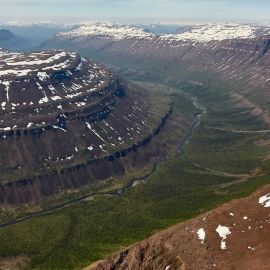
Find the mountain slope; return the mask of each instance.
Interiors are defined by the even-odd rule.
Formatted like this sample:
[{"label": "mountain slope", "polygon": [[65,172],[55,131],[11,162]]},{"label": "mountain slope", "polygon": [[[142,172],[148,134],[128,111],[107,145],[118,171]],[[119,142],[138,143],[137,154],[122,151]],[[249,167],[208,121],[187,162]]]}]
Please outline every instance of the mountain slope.
[{"label": "mountain slope", "polygon": [[58,33],[70,29],[68,26],[46,23],[31,23],[13,22],[9,22],[11,23],[0,24],[0,28],[8,30],[14,34],[15,36],[19,37],[24,40],[23,44],[18,44],[17,47],[11,48],[6,48],[10,50],[21,51],[30,51],[37,50],[38,46],[43,42]]},{"label": "mountain slope", "polygon": [[24,39],[17,36],[10,31],[5,29],[0,29],[0,49],[1,47],[8,50],[15,50],[23,48],[25,45],[26,47],[26,42]]},{"label": "mountain slope", "polygon": [[57,193],[66,188],[72,188],[95,183],[113,176],[122,176],[125,171],[125,166],[121,163],[120,158],[128,156],[132,159],[137,156],[146,162],[159,151],[152,148],[142,152],[138,148],[147,149],[146,145],[159,131],[170,111],[170,105],[165,102],[162,110],[158,113],[154,112],[156,105],[147,94],[133,85],[123,82],[119,78],[106,68],[82,57],[78,53],[62,51],[46,51],[28,54],[8,53],[4,51],[0,57],[0,113],[1,117],[0,128],[0,145],[3,150],[0,154],[1,170],[0,182],[2,187],[0,193],[0,203],[23,203],[31,201],[38,201],[43,197]]},{"label": "mountain slope", "polygon": [[264,87],[268,87],[270,82],[269,78],[269,28],[265,28],[247,25],[236,25],[232,24],[224,25],[203,25],[194,27],[190,30],[188,27],[184,33],[172,35],[155,35],[142,30],[126,26],[97,24],[99,25],[81,26],[69,32],[64,32],[57,35],[54,38],[43,44],[44,47],[54,48],[61,47],[70,48],[82,51],[85,54],[92,55],[100,59],[121,59],[121,62],[125,61],[146,61],[146,60],[178,65],[189,70],[207,71],[224,76],[227,79],[244,81],[252,85],[256,84]]},{"label": "mountain slope", "polygon": [[0,32],[0,42],[5,41],[7,41],[15,38],[16,36],[14,34],[7,30],[3,29],[1,29]]},{"label": "mountain slope", "polygon": [[233,201],[204,214],[192,220],[177,225],[166,230],[160,232],[147,239],[105,259],[104,261],[94,264],[86,269],[88,270],[131,269],[135,270],[144,269],[166,270],[171,269],[213,269],[228,270],[237,269],[241,270],[250,269],[259,269],[264,270],[269,269],[270,265],[269,252],[270,244],[268,240],[269,236],[270,220],[269,215],[270,187],[269,185],[262,188],[247,198]]}]

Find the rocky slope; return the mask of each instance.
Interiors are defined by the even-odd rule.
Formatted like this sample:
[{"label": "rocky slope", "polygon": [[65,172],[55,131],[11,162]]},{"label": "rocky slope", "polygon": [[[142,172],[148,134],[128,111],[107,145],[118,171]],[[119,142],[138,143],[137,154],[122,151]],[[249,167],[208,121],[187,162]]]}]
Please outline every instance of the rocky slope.
[{"label": "rocky slope", "polygon": [[15,38],[16,36],[14,34],[7,30],[3,29],[1,29],[0,32],[0,42],[7,40],[10,40]]},{"label": "rocky slope", "polygon": [[[60,50],[56,51],[45,51],[28,54],[8,53],[2,50],[0,56],[0,146],[2,150],[0,154],[1,176],[0,203],[22,203],[34,200],[38,201],[45,196],[54,194],[66,188],[76,187],[96,182],[114,175],[123,175],[126,167],[119,161],[119,157],[134,156],[139,148],[145,146],[160,129],[165,120],[160,119],[165,116],[169,109],[164,114],[157,122],[153,113],[150,100],[145,92],[138,92],[134,86],[123,82],[106,68],[82,57],[77,53]],[[146,153],[142,160],[151,158],[151,153]]]},{"label": "rocky slope", "polygon": [[90,55],[100,55],[101,59],[111,58],[123,60],[128,59],[159,61],[181,66],[189,70],[206,71],[221,75],[233,81],[245,82],[252,86],[256,85],[265,88],[269,87],[270,80],[269,71],[269,51],[270,29],[267,27],[261,27],[248,25],[222,24],[211,24],[186,27],[180,34],[168,35],[156,35],[143,30],[126,26],[100,24],[95,25],[84,25],[76,28],[71,31],[60,33],[50,40],[42,45],[45,47],[60,47],[71,48],[83,51]]},{"label": "rocky slope", "polygon": [[270,185],[264,187],[249,197],[244,199],[235,200],[196,218],[160,232],[147,239],[105,259],[105,260],[92,265],[87,270],[131,269],[135,270],[140,269],[170,270],[181,269],[212,269],[229,270],[236,269],[240,270],[255,269],[265,270],[270,268],[269,250],[270,246],[269,238],[270,220],[269,216],[270,198]]}]

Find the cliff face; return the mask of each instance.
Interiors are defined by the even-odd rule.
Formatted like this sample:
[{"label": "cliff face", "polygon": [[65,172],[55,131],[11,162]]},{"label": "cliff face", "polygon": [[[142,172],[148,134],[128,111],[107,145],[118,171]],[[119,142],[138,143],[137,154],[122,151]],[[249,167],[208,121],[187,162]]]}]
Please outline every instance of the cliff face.
[{"label": "cliff face", "polygon": [[117,160],[131,152],[136,152],[138,147],[146,144],[160,127],[152,124],[153,116],[145,94],[138,94],[134,86],[123,82],[108,70],[102,66],[86,60],[75,53],[63,51],[47,51],[30,54],[15,54],[3,52],[0,58],[0,113],[1,117],[0,128],[0,146],[2,150],[0,154],[1,174],[0,203],[22,203],[34,200],[38,201],[43,197],[56,193],[64,188],[78,187],[117,175],[122,175],[126,168]]},{"label": "cliff face", "polygon": [[187,222],[182,223],[168,229],[160,232],[147,239],[105,259],[105,260],[92,265],[84,270],[106,270],[113,269],[118,270],[123,269],[127,270],[152,269],[158,270],[171,269],[218,269],[222,270],[226,269],[230,270],[235,269],[243,270],[250,269],[260,269],[264,270],[269,269],[270,265],[269,252],[270,244],[268,240],[270,223],[269,216],[270,187],[266,186],[247,198],[233,201]]}]

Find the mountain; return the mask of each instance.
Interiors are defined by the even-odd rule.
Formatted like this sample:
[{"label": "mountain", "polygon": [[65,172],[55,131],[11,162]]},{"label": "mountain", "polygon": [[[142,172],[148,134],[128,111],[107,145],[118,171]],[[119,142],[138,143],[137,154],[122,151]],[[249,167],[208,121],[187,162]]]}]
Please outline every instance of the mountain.
[{"label": "mountain", "polygon": [[0,29],[0,47],[4,48],[8,50],[15,50],[26,45],[26,44],[25,40],[17,36],[10,31],[5,29]]},{"label": "mountain", "polygon": [[87,55],[91,55],[99,60],[110,64],[121,63],[130,62],[128,63],[143,61],[154,62],[158,65],[175,65],[184,69],[202,72],[207,71],[232,81],[246,83],[251,86],[255,85],[262,87],[264,92],[270,83],[269,76],[269,41],[270,43],[269,27],[264,27],[248,25],[228,24],[210,24],[186,27],[180,34],[160,35],[156,35],[137,28],[119,25],[98,24],[94,25],[85,25],[77,27],[70,31],[57,34],[54,38],[42,44],[44,48],[54,48],[63,47],[78,50]]},{"label": "mountain", "polygon": [[12,48],[6,48],[10,50],[12,50],[10,49],[17,51],[31,51],[36,50],[39,45],[46,40],[49,39],[56,34],[60,32],[69,30],[70,28],[69,26],[47,23],[27,23],[13,22],[9,22],[11,23],[7,23],[0,25],[0,28],[2,28],[7,30],[11,32],[15,35],[22,38],[25,42],[19,46],[15,47],[14,49]]},{"label": "mountain", "polygon": [[[270,27],[255,26],[246,24],[247,25],[231,24],[212,24],[190,25],[186,25],[180,26],[176,29],[170,30],[171,34],[158,34],[150,29],[161,28],[161,26],[149,25],[147,28],[147,25],[130,26],[126,25],[102,23],[96,23],[98,24],[80,25],[75,27],[69,31],[57,34],[54,39],[55,41],[63,39],[85,38],[98,37],[119,39],[142,38],[147,38],[149,39],[158,38],[169,41],[173,40],[184,41],[189,41],[204,42],[216,40],[220,40],[240,38],[252,38],[263,35],[266,35],[270,33]],[[161,30],[157,30],[158,32],[162,32]]]},{"label": "mountain", "polygon": [[[246,200],[236,201],[205,214],[201,214],[228,201],[245,195],[268,182],[269,178],[269,61],[269,36],[266,29],[250,25],[187,25],[174,34],[158,35],[134,26],[107,24],[76,26],[69,31],[61,33],[42,45],[44,49],[62,47],[79,51],[51,50],[18,55],[0,51],[0,105],[0,128],[1,210],[1,265],[6,269],[10,261],[15,265],[24,259],[32,269],[72,269],[84,266],[124,247],[148,237],[159,230],[199,215],[199,217],[173,227],[107,258],[95,268],[101,269],[230,269],[269,268],[268,256],[268,209],[269,187]],[[120,68],[121,79],[114,72],[91,60],[85,60],[85,56]],[[132,78],[137,83],[126,82],[121,78]]]},{"label": "mountain", "polygon": [[201,25],[196,25],[182,26],[178,28],[175,32],[175,36],[177,36],[181,39],[197,41],[204,41],[219,40],[239,38],[252,38],[260,36],[270,34],[270,28],[268,27],[248,25],[248,24],[244,25],[232,24],[203,24]]},{"label": "mountain", "polygon": [[175,34],[177,30],[178,30],[180,26],[179,25],[169,24],[163,24],[159,23],[161,24],[134,24],[133,26],[137,28],[144,29],[144,30],[156,35],[173,34]]},{"label": "mountain", "polygon": [[3,41],[7,41],[15,38],[15,35],[9,31],[4,29],[1,29],[0,32],[0,42]]},{"label": "mountain", "polygon": [[269,239],[270,218],[269,220],[270,193],[269,184],[253,194],[249,197],[243,199],[235,200],[193,219],[157,233],[145,240],[134,245],[124,249],[120,252],[108,257],[103,261],[93,264],[84,270],[102,270],[106,269],[125,270],[153,269],[157,270],[182,269],[215,269],[219,270],[230,269],[236,269],[240,270],[253,269],[267,270],[270,266],[270,262],[268,254],[270,246]]},{"label": "mountain", "polygon": [[92,184],[111,177],[123,175],[126,169],[120,158],[130,159],[136,167],[136,158],[141,162],[146,162],[158,153],[158,149],[149,143],[158,133],[163,124],[170,109],[169,104],[160,118],[156,118],[155,105],[147,93],[128,83],[122,81],[108,69],[90,60],[86,60],[76,53],[62,50],[55,51],[44,51],[32,53],[9,53],[1,50],[0,59],[0,146],[2,150],[0,154],[1,168],[0,183],[1,181],[0,200],[1,204],[23,203],[37,201],[49,195],[56,194],[64,189]]},{"label": "mountain", "polygon": [[92,36],[107,39],[112,38],[110,39],[119,40],[133,38],[149,38],[153,35],[149,33],[142,29],[137,28],[124,25],[106,24],[99,23],[99,24],[88,25],[84,25],[77,27],[76,27],[72,30],[68,32],[64,32],[60,33],[55,37],[58,38],[68,39],[81,38],[87,38]]}]

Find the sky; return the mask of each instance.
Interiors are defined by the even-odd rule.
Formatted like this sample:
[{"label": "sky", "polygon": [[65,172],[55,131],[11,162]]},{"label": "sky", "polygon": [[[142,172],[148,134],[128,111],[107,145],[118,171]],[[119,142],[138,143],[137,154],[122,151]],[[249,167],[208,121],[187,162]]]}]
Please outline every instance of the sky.
[{"label": "sky", "polygon": [[0,6],[1,10],[0,23],[13,21],[24,22],[43,22],[66,23],[78,23],[90,21],[137,22],[171,22],[187,20],[197,22],[203,21],[250,22],[261,22],[269,24],[270,20],[270,0],[0,0]]}]

